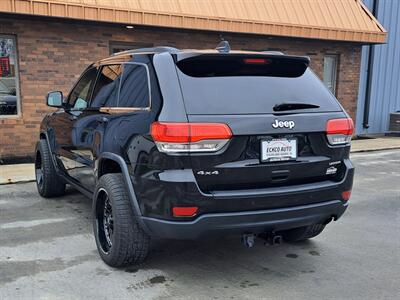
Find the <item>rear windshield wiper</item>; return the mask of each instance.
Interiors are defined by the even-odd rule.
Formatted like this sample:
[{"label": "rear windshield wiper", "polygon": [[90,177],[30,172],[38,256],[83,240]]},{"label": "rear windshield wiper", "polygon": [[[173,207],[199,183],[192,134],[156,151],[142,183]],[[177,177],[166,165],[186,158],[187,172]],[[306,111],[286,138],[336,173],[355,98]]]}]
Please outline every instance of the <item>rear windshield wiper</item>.
[{"label": "rear windshield wiper", "polygon": [[282,103],[280,104],[276,104],[273,108],[274,111],[286,111],[291,110],[308,109],[317,108],[321,107],[319,105],[304,103]]}]

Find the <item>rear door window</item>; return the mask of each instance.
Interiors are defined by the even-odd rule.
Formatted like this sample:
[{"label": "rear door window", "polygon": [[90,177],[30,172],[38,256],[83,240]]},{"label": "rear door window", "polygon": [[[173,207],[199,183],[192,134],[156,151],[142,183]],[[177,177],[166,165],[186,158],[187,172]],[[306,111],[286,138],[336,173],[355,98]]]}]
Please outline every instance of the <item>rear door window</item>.
[{"label": "rear door window", "polygon": [[122,64],[114,64],[112,65],[107,65],[102,67],[97,80],[92,96],[91,107],[117,107],[119,83],[120,83],[120,78],[122,71]]},{"label": "rear door window", "polygon": [[93,93],[91,107],[122,107],[143,108],[150,107],[150,97],[149,74],[148,68],[145,64],[131,62],[127,63],[108,65],[103,66],[98,77],[96,85]]},{"label": "rear door window", "polygon": [[314,108],[303,110],[309,112],[319,112],[340,111],[341,107],[333,96],[308,66],[307,61],[298,57],[276,56],[271,57],[261,56],[235,55],[206,55],[194,56],[177,61],[177,70],[184,98],[187,114],[245,114],[274,113],[273,106],[285,103],[292,103],[313,104]]}]

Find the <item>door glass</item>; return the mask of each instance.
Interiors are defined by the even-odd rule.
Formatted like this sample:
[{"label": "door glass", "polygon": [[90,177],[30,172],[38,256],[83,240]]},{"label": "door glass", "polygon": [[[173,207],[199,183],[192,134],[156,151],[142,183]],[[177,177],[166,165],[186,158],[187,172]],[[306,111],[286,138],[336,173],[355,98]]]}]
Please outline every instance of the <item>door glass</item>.
[{"label": "door glass", "polygon": [[115,65],[107,65],[102,68],[95,86],[91,103],[90,107],[116,107],[118,100],[118,92],[122,68],[121,64]]},{"label": "door glass", "polygon": [[150,96],[149,89],[148,70],[144,65],[135,63],[125,63],[118,65],[107,65],[103,67],[99,75],[93,94],[91,105],[91,107],[130,107],[145,108],[150,106]]},{"label": "door glass", "polygon": [[92,68],[87,70],[75,86],[71,92],[68,99],[69,106],[74,109],[80,110],[86,108],[91,94],[96,77],[97,73],[97,68]]}]

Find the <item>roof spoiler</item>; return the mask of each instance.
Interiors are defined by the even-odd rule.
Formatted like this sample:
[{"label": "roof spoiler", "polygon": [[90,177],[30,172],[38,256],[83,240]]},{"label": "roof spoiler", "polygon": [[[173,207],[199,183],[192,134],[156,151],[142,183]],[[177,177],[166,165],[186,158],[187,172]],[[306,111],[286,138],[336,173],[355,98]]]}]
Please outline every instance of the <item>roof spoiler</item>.
[{"label": "roof spoiler", "polygon": [[269,54],[260,52],[245,52],[243,53],[228,53],[224,54],[218,53],[192,53],[191,55],[178,53],[175,62],[179,69],[185,74],[192,77],[215,77],[238,76],[259,76],[282,77],[292,78],[302,76],[309,66],[310,58],[303,56],[296,56]]},{"label": "roof spoiler", "polygon": [[[294,62],[303,63],[308,67],[310,63],[310,57],[306,56],[302,56],[286,55],[281,52],[276,51],[272,51],[254,52],[248,51],[250,52],[244,52],[240,53],[236,52],[224,53],[223,56],[230,57],[238,56],[249,57],[270,57],[275,59],[284,61],[288,62],[290,61]],[[221,56],[221,53],[212,53],[196,52],[195,50],[192,52],[183,52],[177,53],[177,61],[181,61],[186,59],[203,56],[201,57]]]}]

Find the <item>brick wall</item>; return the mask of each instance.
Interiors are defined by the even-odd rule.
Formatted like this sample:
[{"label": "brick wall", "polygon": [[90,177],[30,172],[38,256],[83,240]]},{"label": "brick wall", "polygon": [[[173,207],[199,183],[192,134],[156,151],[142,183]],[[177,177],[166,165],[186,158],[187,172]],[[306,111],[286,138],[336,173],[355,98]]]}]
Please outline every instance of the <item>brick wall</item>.
[{"label": "brick wall", "polygon": [[[149,43],[156,45],[171,45],[181,48],[214,48],[218,41],[218,33],[212,32],[207,33],[201,32],[182,31],[151,28],[141,28],[127,29],[123,26],[53,21],[15,19],[0,16],[0,34],[14,34],[17,40],[20,76],[21,116],[13,118],[0,118],[0,159],[31,155],[38,137],[40,123],[44,115],[52,110],[45,105],[44,98],[48,91],[55,90],[62,90],[66,95],[72,85],[87,65],[96,60],[108,56],[110,41]],[[229,41],[233,49],[259,50],[280,50],[288,54],[307,55],[311,57],[311,66],[318,75],[322,76],[323,62],[323,56],[327,54],[339,54],[339,67],[337,87],[337,98],[354,119],[356,111],[361,46],[353,44],[328,41],[306,40],[267,37],[251,35],[226,34],[225,38]]]}]

